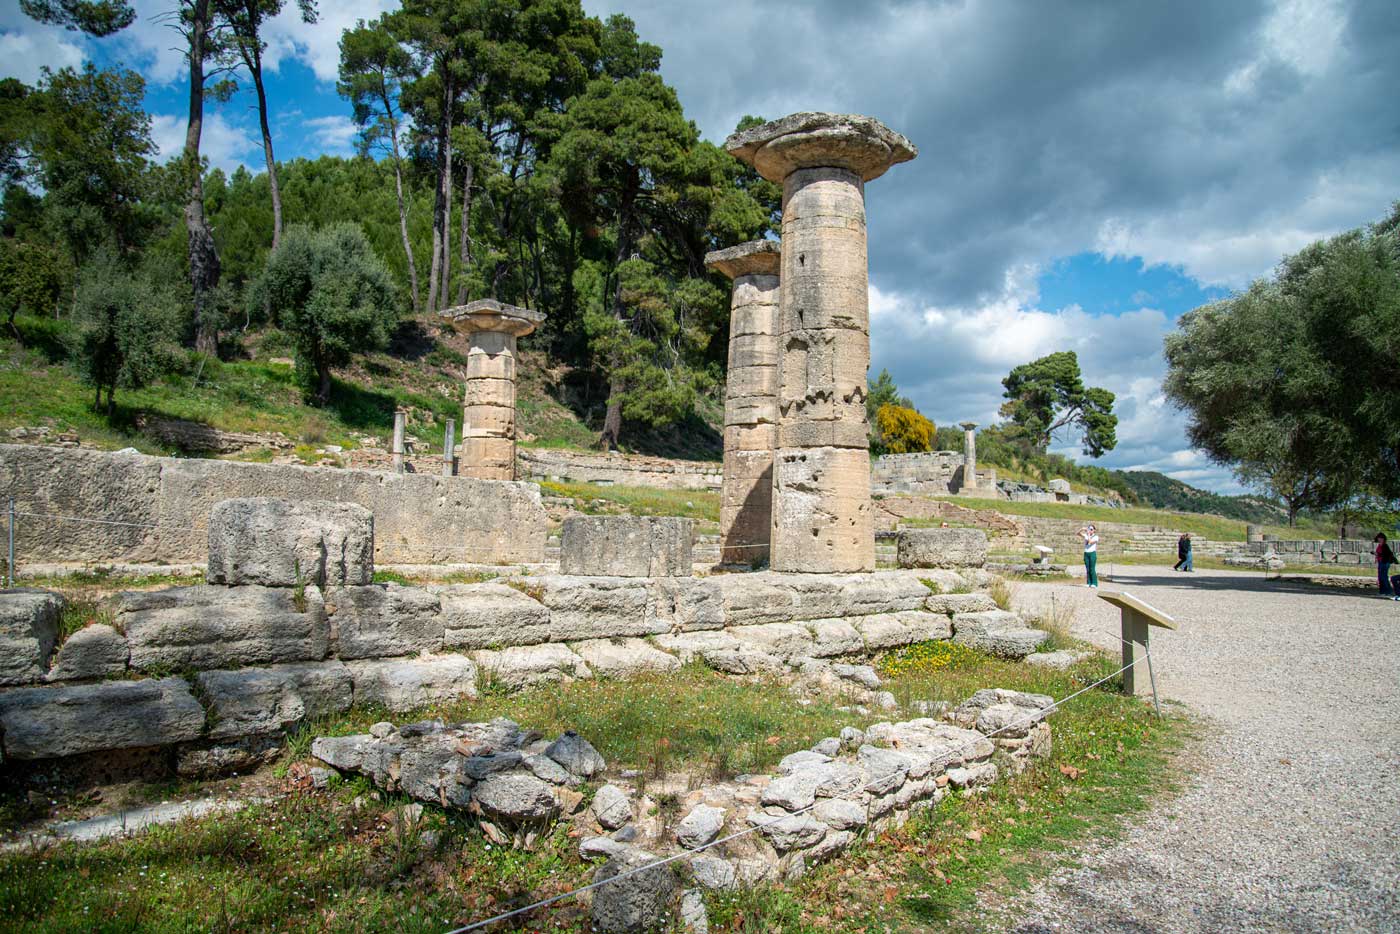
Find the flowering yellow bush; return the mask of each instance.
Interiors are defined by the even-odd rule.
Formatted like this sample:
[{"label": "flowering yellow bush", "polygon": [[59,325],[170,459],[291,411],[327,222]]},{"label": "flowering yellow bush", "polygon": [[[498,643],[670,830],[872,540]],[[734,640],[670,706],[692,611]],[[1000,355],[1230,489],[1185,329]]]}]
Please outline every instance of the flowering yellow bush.
[{"label": "flowering yellow bush", "polygon": [[964,665],[978,663],[984,660],[984,656],[975,649],[945,641],[919,643],[906,647],[885,657],[879,664],[879,675],[890,677],[908,674],[928,674],[944,669],[955,669]]}]

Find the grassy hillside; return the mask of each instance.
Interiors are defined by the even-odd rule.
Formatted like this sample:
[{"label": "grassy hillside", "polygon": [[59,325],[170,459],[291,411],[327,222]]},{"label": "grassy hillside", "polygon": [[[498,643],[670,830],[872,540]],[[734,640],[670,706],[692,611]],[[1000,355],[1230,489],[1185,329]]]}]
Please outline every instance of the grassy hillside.
[{"label": "grassy hillside", "polygon": [[1256,496],[1225,496],[1196,488],[1157,472],[1147,471],[1118,471],[1118,473],[1137,494],[1142,503],[1162,509],[1184,512],[1209,513],[1250,523],[1275,524],[1286,522],[1287,512],[1280,506]]},{"label": "grassy hillside", "polygon": [[[282,333],[272,330],[246,334],[238,341],[236,358],[224,361],[187,354],[162,380],[142,389],[118,390],[112,420],[92,409],[93,395],[67,361],[65,323],[46,319],[18,318],[23,344],[8,335],[0,337],[0,432],[15,427],[48,427],[57,433],[76,433],[84,446],[106,449],[133,447],[148,453],[180,454],[140,427],[151,417],[190,420],[225,432],[276,433],[292,441],[306,461],[314,461],[323,446],[357,447],[367,438],[389,445],[396,407],[409,412],[409,431],[429,447],[439,443],[448,417],[460,421],[467,344],[463,336],[427,317],[402,323],[388,351],[359,357],[352,366],[336,373],[330,404],[319,408],[306,404],[294,378],[290,349]],[[545,358],[528,350],[528,340],[523,348],[518,389],[518,429],[524,446],[585,448],[593,445],[602,400],[587,399],[576,387],[567,368],[549,366]],[[722,439],[715,425],[723,409],[712,403],[705,420],[668,434],[633,430],[623,438],[624,449],[668,456],[717,459]]]},{"label": "grassy hillside", "polygon": [[[1123,523],[1153,526],[1188,532],[1199,538],[1221,541],[1245,541],[1247,523],[1234,519],[1206,514],[1163,510],[1141,507],[1115,508],[1057,503],[1013,502],[997,499],[977,499],[958,497],[951,500],[960,505],[978,509],[990,509],[1009,515]],[[1293,529],[1280,525],[1264,525],[1264,531],[1282,539],[1303,538],[1327,538],[1335,535],[1335,529],[1321,524],[1305,523],[1300,520],[1299,526]]]}]

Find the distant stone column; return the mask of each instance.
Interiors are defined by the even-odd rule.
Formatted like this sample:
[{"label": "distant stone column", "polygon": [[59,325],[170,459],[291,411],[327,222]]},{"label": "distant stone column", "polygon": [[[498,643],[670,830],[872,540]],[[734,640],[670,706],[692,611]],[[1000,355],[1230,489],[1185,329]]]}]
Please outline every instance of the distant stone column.
[{"label": "distant stone column", "polygon": [[870,465],[865,404],[869,358],[868,295],[864,183],[882,175],[892,165],[913,159],[918,152],[908,140],[867,116],[799,113],[732,135],[725,148],[769,180],[784,184],[779,332],[780,368],[778,431],[771,527],[771,568],[780,571],[849,572],[874,570],[875,563],[870,494]]},{"label": "distant stone column", "polygon": [[963,482],[959,492],[964,493],[977,491],[978,487],[976,468],[976,450],[975,431],[978,426],[973,422],[964,422],[959,425],[964,431],[965,456],[964,465]]},{"label": "distant stone column", "polygon": [[781,249],[775,241],[759,240],[707,254],[705,265],[733,279],[724,430],[724,457],[720,524],[721,564],[752,565],[768,559],[773,485],[773,463],[777,432],[779,365],[777,328],[779,314]]},{"label": "distant stone column", "polygon": [[483,299],[466,305],[445,309],[441,314],[467,333],[469,342],[463,413],[462,450],[459,467],[459,475],[481,479],[510,480],[515,479],[515,394],[517,339],[533,331],[546,318],[542,313],[501,303],[491,299]]}]

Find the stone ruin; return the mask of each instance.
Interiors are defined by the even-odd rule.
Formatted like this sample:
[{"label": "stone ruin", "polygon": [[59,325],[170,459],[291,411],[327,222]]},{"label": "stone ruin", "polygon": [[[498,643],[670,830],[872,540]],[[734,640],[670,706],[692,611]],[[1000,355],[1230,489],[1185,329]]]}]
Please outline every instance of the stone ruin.
[{"label": "stone ruin", "polygon": [[[901,826],[917,811],[934,806],[951,793],[974,794],[1006,774],[1016,774],[1051,751],[1052,697],[988,688],[955,707],[926,704],[931,715],[907,721],[874,723],[863,730],[849,727],[781,760],[774,775],[744,775],[701,783],[680,774],[642,780],[634,773],[616,773],[586,738],[568,732],[551,741],[508,720],[453,724],[437,720],[407,724],[377,723],[365,734],[315,739],[311,754],[343,775],[362,775],[383,790],[447,809],[466,809],[480,817],[483,832],[498,843],[544,836],[551,822],[568,821],[584,858],[601,862],[596,883],[679,854],[696,852],[684,861],[646,869],[592,891],[591,918],[596,931],[621,932],[663,929],[677,914],[690,931],[707,929],[702,889],[722,890],[802,876],[810,867],[838,856],[862,834]],[[579,790],[587,783],[601,783],[589,802]],[[331,773],[316,769],[312,780],[323,784]],[[662,798],[675,799],[676,808],[662,807]]]},{"label": "stone ruin", "polygon": [[671,518],[576,517],[563,526],[562,564],[570,573],[507,576],[481,582],[424,586],[373,583],[374,516],[356,504],[249,498],[218,502],[209,518],[208,584],[118,594],[98,619],[61,641],[62,597],[42,591],[0,591],[0,761],[7,766],[128,750],[154,751],[184,776],[248,770],[278,751],[284,734],[310,718],[343,712],[358,703],[400,712],[478,696],[483,684],[513,690],[546,683],[672,670],[693,660],[728,674],[776,674],[840,682],[873,706],[890,704],[865,656],[919,642],[947,639],[1012,659],[1027,656],[1046,636],[978,591],[992,579],[978,567],[936,568],[846,575],[763,572],[695,578],[690,560],[691,521]]}]

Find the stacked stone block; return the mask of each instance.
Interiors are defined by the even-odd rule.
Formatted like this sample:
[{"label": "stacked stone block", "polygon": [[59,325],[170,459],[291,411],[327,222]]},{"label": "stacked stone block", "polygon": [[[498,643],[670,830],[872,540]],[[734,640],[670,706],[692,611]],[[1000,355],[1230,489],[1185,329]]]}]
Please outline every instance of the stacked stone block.
[{"label": "stacked stone block", "polygon": [[466,305],[447,309],[441,313],[467,332],[469,345],[464,397],[462,451],[460,459],[460,474],[478,479],[513,480],[515,476],[516,426],[515,422],[517,350],[517,339],[532,332],[546,318],[542,313],[498,302],[492,299],[483,299]]},{"label": "stacked stone block", "polygon": [[865,398],[869,360],[868,284],[864,184],[897,163],[913,159],[917,151],[908,140],[869,117],[801,112],[730,136],[725,148],[768,179],[783,184],[781,291],[778,342],[780,355],[778,430],[771,532],[771,567],[786,571],[842,572],[872,570],[875,565]]},{"label": "stacked stone block", "polygon": [[720,528],[722,564],[755,566],[768,560],[773,488],[773,464],[777,435],[780,358],[777,333],[779,316],[781,248],[775,242],[762,239],[706,255],[706,266],[733,279],[724,435],[724,462]]}]

